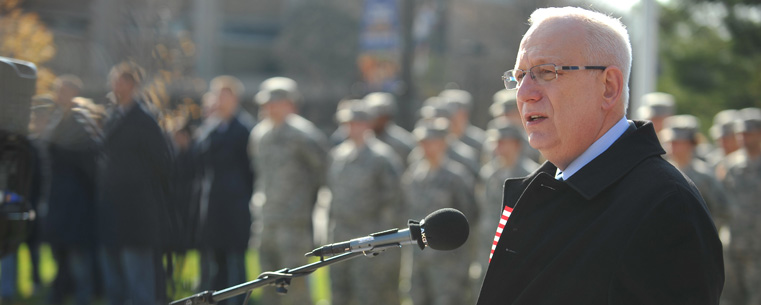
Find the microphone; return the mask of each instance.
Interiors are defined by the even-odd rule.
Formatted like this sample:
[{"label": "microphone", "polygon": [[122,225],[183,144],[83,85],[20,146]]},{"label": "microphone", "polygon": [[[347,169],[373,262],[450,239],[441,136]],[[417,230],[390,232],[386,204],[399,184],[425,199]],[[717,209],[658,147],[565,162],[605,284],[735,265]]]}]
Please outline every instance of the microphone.
[{"label": "microphone", "polygon": [[350,252],[358,252],[377,251],[392,247],[399,247],[411,244],[417,244],[421,250],[427,247],[437,250],[453,250],[465,243],[469,234],[469,224],[463,213],[455,209],[445,208],[432,212],[421,221],[409,220],[407,229],[393,229],[372,234],[362,237],[343,242],[325,245],[305,254],[305,256],[315,256],[320,257],[337,255]]}]

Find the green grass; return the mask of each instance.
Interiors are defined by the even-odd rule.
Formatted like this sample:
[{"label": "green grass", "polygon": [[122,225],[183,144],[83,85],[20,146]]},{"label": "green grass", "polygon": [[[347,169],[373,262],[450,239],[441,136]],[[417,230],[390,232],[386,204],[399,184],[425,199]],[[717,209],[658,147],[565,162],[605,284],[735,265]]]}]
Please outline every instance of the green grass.
[{"label": "green grass", "polygon": [[[16,301],[10,304],[19,304],[40,305],[45,304],[48,291],[57,271],[57,266],[50,249],[47,245],[42,245],[40,251],[40,273],[42,284],[41,291],[35,292],[31,274],[31,264],[28,247],[24,244],[19,248],[18,265],[18,296]],[[199,266],[200,258],[198,251],[190,251],[181,257],[174,256],[176,269],[174,271],[175,287],[168,287],[171,301],[182,298],[198,293],[197,289],[200,279],[200,270]],[[330,299],[329,272],[327,268],[322,268],[307,277],[315,304],[328,304]],[[254,280],[261,272],[258,262],[258,253],[252,249],[246,252],[247,276],[248,281]],[[253,291],[250,304],[257,304],[261,293],[261,289],[275,289],[271,287],[263,287]],[[97,300],[95,304],[105,304],[104,300]],[[315,262],[318,258],[312,258],[309,263]],[[303,277],[293,280],[305,280]],[[292,268],[299,266],[282,266]],[[74,303],[71,299],[69,303]]]}]

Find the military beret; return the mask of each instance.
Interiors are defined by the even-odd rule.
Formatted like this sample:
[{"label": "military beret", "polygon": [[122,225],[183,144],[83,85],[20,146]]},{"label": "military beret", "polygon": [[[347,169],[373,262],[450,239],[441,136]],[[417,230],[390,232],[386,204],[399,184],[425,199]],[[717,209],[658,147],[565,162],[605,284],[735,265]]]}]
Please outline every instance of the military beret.
[{"label": "military beret", "polygon": [[299,94],[297,84],[294,80],[284,77],[274,77],[266,80],[260,85],[260,89],[254,98],[258,105],[264,105],[270,102],[280,100],[289,100],[296,103],[299,99]]},{"label": "military beret", "polygon": [[487,132],[487,140],[494,141],[502,139],[524,139],[524,132],[521,126],[512,123],[506,118],[502,117],[494,120],[493,125]]},{"label": "military beret", "polygon": [[643,119],[651,119],[655,117],[665,117],[673,115],[675,112],[675,100],[673,95],[660,92],[654,92],[643,95],[642,102],[638,110],[638,116]]},{"label": "military beret", "polygon": [[752,107],[750,108],[746,108],[739,110],[740,121],[739,119],[735,126],[737,132],[750,132],[757,131],[761,130],[761,109]]},{"label": "military beret", "polygon": [[713,120],[713,124],[709,131],[711,136],[714,140],[722,138],[727,136],[734,135],[734,129],[735,121],[739,119],[739,111],[732,109],[724,110],[719,112],[715,115]]},{"label": "military beret", "polygon": [[515,90],[502,89],[493,95],[493,104],[489,107],[489,111],[492,117],[497,117],[510,112],[517,111],[517,102]]},{"label": "military beret", "polygon": [[423,119],[419,121],[413,131],[413,135],[420,141],[428,140],[433,139],[441,139],[446,138],[449,133],[449,119],[438,117],[440,118]]},{"label": "military beret", "polygon": [[664,130],[661,131],[660,137],[662,141],[669,142],[677,140],[696,141],[699,128],[699,121],[695,116],[689,115],[676,115],[668,117],[664,121]]},{"label": "military beret", "polygon": [[374,117],[366,105],[362,100],[350,100],[343,103],[341,103],[346,105],[339,107],[339,108],[336,114],[336,118],[339,123],[345,123],[353,121],[370,121]]},{"label": "military beret", "polygon": [[366,95],[363,100],[366,105],[374,114],[379,115],[393,115],[396,111],[396,101],[394,95],[390,93],[382,92],[374,92]]},{"label": "military beret", "polygon": [[458,110],[470,110],[472,106],[472,95],[468,92],[464,90],[456,89],[447,89],[440,92],[439,97],[443,98],[452,113]]},{"label": "military beret", "polygon": [[423,105],[420,110],[420,116],[422,119],[443,118],[451,118],[452,113],[445,100],[440,97],[433,96],[427,99],[423,103]]}]

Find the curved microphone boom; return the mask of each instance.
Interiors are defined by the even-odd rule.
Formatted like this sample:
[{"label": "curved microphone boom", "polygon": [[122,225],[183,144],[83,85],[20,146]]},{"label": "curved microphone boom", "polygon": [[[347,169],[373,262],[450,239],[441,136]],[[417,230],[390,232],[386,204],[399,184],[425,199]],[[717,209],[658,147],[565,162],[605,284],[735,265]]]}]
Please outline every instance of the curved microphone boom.
[{"label": "curved microphone boom", "polygon": [[393,229],[371,234],[367,236],[353,239],[348,241],[326,245],[313,250],[305,255],[322,257],[336,255],[351,252],[370,252],[383,250],[392,247],[400,247],[404,245],[416,244],[422,249],[428,247],[438,250],[453,250],[465,243],[469,234],[469,224],[463,213],[455,209],[446,208],[435,211],[427,216],[422,221],[408,220],[408,229]]}]

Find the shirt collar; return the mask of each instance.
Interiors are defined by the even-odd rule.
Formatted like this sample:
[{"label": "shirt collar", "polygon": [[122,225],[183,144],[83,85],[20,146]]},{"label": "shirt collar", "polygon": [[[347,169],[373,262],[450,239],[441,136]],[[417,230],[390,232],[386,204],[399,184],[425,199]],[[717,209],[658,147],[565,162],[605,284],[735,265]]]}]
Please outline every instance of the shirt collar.
[{"label": "shirt collar", "polygon": [[588,147],[586,151],[569,164],[567,168],[563,171],[559,169],[556,170],[555,178],[558,180],[567,180],[573,175],[594,159],[605,151],[626,131],[629,126],[628,122],[625,117],[623,117],[601,137]]}]

